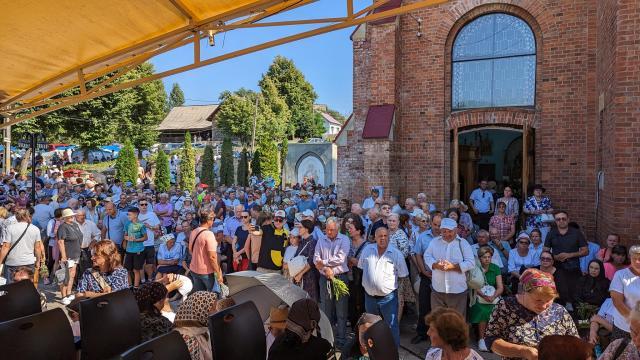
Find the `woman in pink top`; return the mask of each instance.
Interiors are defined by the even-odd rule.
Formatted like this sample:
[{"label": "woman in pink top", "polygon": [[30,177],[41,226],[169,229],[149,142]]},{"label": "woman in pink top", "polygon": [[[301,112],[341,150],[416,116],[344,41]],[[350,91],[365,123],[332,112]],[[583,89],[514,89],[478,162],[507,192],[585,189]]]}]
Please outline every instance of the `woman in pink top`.
[{"label": "woman in pink top", "polygon": [[623,269],[628,267],[630,263],[626,247],[622,245],[615,245],[611,251],[610,261],[609,261],[604,264],[605,273],[605,277],[610,280],[613,280],[614,275],[616,271]]},{"label": "woman in pink top", "polygon": [[612,253],[612,249],[619,243],[619,236],[616,234],[610,234],[607,236],[606,243],[606,247],[598,251],[597,255],[596,253],[596,258],[600,260],[604,263],[609,262]]}]

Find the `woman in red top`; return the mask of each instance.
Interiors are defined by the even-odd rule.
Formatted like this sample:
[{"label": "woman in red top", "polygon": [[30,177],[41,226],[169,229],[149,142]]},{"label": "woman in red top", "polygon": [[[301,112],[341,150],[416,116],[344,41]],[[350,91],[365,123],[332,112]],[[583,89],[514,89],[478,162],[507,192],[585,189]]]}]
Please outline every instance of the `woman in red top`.
[{"label": "woman in red top", "polygon": [[596,255],[596,259],[600,260],[605,263],[610,261],[611,256],[613,248],[619,243],[619,236],[616,234],[610,234],[607,236],[606,243],[607,247],[600,249]]}]

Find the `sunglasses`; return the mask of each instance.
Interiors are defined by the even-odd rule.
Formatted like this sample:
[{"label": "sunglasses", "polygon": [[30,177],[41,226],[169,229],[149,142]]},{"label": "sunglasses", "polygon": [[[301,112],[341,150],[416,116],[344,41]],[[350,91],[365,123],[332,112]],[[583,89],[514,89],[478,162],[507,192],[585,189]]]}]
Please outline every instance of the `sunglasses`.
[{"label": "sunglasses", "polygon": [[553,261],[553,259],[549,257],[541,257],[540,260],[543,261]]},{"label": "sunglasses", "polygon": [[555,218],[555,221],[566,221],[569,219],[565,217],[558,217],[560,218]]},{"label": "sunglasses", "polygon": [[250,217],[249,215],[245,216],[242,216],[240,217],[246,219]]},{"label": "sunglasses", "polygon": [[283,222],[283,218],[274,218],[274,222]]},{"label": "sunglasses", "polygon": [[145,203],[141,203],[138,205],[142,206],[146,206],[149,204]]}]

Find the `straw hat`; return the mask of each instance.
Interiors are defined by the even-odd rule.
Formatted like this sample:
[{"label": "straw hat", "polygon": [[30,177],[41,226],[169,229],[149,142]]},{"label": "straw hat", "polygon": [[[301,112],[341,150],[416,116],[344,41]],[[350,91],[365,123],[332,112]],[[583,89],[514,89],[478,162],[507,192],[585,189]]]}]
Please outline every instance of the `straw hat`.
[{"label": "straw hat", "polygon": [[72,209],[68,208],[67,208],[63,210],[61,217],[64,218],[69,217],[77,215],[76,214]]}]

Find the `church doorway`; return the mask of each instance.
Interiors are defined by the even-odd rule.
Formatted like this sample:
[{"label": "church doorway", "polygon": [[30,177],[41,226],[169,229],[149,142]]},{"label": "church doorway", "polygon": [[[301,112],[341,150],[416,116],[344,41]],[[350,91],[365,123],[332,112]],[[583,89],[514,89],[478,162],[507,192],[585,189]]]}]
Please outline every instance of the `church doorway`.
[{"label": "church doorway", "polygon": [[533,129],[527,127],[523,128],[501,127],[497,126],[491,127],[484,126],[480,127],[472,127],[453,130],[453,150],[452,192],[453,198],[461,199],[466,203],[472,191],[478,186],[478,182],[483,179],[489,180],[489,185],[498,195],[502,194],[505,186],[510,186],[514,192],[514,196],[522,202],[526,194],[527,187],[533,183],[534,163],[534,152]]}]

